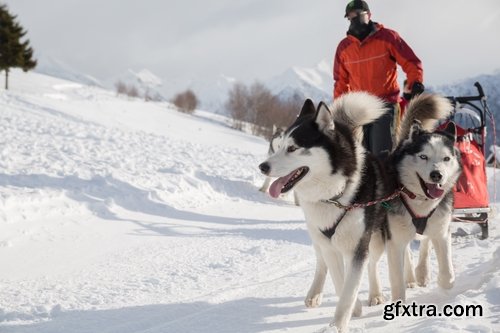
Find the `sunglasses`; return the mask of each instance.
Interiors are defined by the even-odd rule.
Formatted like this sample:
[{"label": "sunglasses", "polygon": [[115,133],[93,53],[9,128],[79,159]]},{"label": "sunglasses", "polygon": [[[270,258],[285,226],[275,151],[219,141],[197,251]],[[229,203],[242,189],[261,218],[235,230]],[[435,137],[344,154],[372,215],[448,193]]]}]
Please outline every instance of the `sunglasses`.
[{"label": "sunglasses", "polygon": [[358,17],[359,15],[363,15],[369,13],[366,11],[356,10],[358,11],[353,11],[348,13],[347,20],[350,21],[354,18]]}]

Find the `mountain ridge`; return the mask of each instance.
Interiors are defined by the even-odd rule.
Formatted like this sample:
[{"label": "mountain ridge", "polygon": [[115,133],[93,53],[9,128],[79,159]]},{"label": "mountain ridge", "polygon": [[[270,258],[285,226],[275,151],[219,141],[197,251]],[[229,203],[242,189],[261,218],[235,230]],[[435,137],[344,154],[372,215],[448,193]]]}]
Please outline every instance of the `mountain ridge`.
[{"label": "mountain ridge", "polygon": [[[225,105],[229,91],[235,83],[241,82],[236,78],[221,74],[214,78],[195,78],[188,81],[168,80],[147,69],[134,70],[130,69],[120,74],[101,81],[83,73],[78,72],[62,62],[52,58],[41,57],[38,66],[35,71],[52,76],[62,78],[80,83],[101,86],[111,90],[115,89],[115,84],[119,81],[129,84],[137,85],[140,93],[153,92],[164,100],[171,100],[174,95],[187,89],[193,90],[200,102],[199,108],[212,112],[222,114],[226,114]],[[275,95],[281,98],[286,99],[298,94],[302,98],[310,98],[314,100],[330,101],[333,87],[332,64],[328,60],[323,60],[311,67],[292,66],[281,73],[264,80],[258,80]],[[475,76],[458,80],[449,84],[433,85],[427,85],[427,91],[432,91],[448,96],[461,96],[478,94],[473,82],[480,82],[488,98],[488,103],[493,111],[500,110],[500,68],[491,73],[482,73]]]}]

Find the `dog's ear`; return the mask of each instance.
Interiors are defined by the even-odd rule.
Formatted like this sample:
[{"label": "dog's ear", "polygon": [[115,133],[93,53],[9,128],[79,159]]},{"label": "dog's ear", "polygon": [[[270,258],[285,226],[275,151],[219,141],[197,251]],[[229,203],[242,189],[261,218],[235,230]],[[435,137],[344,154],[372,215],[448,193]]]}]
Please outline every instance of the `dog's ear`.
[{"label": "dog's ear", "polygon": [[447,127],[443,130],[452,137],[453,137],[455,143],[457,140],[457,133],[456,124],[452,121],[451,121],[445,126]]},{"label": "dog's ear", "polygon": [[301,117],[307,115],[313,115],[316,111],[316,109],[312,100],[308,99],[306,99],[300,113],[298,117]]},{"label": "dog's ear", "polygon": [[318,126],[320,131],[333,130],[334,128],[333,116],[331,112],[324,102],[320,102],[318,106],[317,113],[316,111],[315,121]]},{"label": "dog's ear", "polygon": [[420,121],[415,119],[413,122],[412,126],[411,126],[408,139],[411,139],[413,142],[421,134],[423,130],[422,125]]}]

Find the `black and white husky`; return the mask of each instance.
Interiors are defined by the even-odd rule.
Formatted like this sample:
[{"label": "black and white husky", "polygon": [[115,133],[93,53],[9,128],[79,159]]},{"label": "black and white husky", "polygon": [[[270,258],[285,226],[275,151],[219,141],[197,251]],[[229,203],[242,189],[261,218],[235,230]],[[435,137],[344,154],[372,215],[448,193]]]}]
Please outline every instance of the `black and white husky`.
[{"label": "black and white husky", "polygon": [[[389,233],[385,238],[388,258],[389,275],[393,300],[406,300],[405,288],[416,283],[407,246],[414,237],[421,238],[420,257],[416,272],[416,279],[419,285],[424,286],[429,282],[429,239],[435,250],[439,268],[438,285],[447,289],[452,288],[454,281],[454,273],[451,260],[451,235],[449,229],[453,208],[453,188],[461,172],[460,152],[455,147],[456,136],[455,127],[452,123],[443,131],[434,131],[438,121],[447,118],[452,110],[452,106],[446,98],[435,95],[421,95],[410,102],[396,137],[395,147],[391,153],[387,165],[389,178],[396,181],[393,187],[401,187],[402,191],[399,197],[391,201],[388,215]],[[383,302],[378,281],[375,263],[370,263],[370,303],[374,305]],[[381,237],[373,237],[370,249],[374,254],[373,258],[378,258],[384,249]],[[405,259],[408,267],[404,273]]]},{"label": "black and white husky", "polygon": [[326,275],[329,270],[339,299],[332,324],[340,331],[345,331],[352,314],[361,315],[361,303],[357,298],[362,272],[367,263],[370,238],[373,232],[382,229],[386,216],[381,205],[363,205],[387,194],[383,173],[380,163],[364,150],[362,143],[362,126],[374,121],[386,112],[382,101],[372,95],[357,92],[347,94],[336,100],[330,110],[323,102],[316,109],[312,101],[306,100],[298,118],[285,132],[281,147],[258,167],[264,175],[278,178],[269,188],[270,195],[276,197],[293,189],[297,194],[306,219],[307,228],[314,245],[317,261],[314,279],[305,300],[306,307],[315,307],[320,305]]}]

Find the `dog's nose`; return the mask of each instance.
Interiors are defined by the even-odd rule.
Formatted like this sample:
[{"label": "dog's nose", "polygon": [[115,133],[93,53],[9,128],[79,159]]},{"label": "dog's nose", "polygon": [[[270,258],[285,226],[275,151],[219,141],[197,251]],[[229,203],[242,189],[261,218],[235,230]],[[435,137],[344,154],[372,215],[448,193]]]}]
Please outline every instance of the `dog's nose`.
[{"label": "dog's nose", "polygon": [[430,173],[430,177],[433,182],[438,183],[442,180],[443,176],[441,173],[441,172],[435,170]]},{"label": "dog's nose", "polygon": [[265,162],[259,165],[259,168],[262,173],[266,175],[270,172],[270,167],[269,163]]}]

